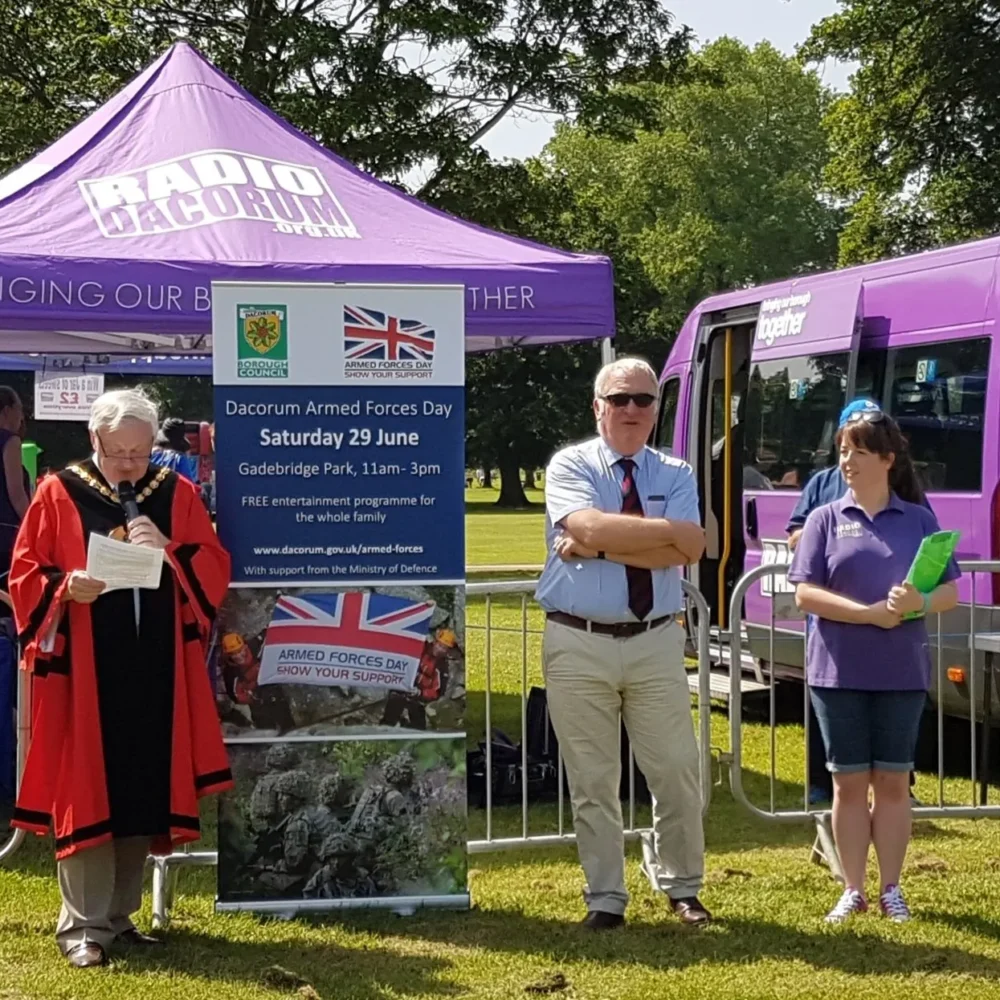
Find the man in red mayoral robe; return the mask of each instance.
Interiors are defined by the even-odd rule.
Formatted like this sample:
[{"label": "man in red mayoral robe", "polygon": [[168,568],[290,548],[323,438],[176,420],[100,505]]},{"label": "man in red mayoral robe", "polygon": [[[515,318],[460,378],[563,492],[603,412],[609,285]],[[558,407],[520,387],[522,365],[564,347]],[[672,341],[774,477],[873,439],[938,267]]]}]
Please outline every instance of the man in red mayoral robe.
[{"label": "man in red mayoral robe", "polygon": [[[205,658],[210,629],[230,578],[230,558],[220,544],[195,486],[172,471],[149,464],[159,420],[155,404],[139,390],[125,389],[106,393],[93,403],[89,425],[93,456],[43,480],[30,504],[15,542],[10,581],[24,669],[32,673],[33,707],[32,737],[12,824],[40,834],[54,831],[62,905],[56,941],[72,967],[105,965],[112,944],[155,945],[158,939],[140,933],[130,918],[140,907],[144,866],[148,853],[162,854],[199,837],[199,798],[230,788],[232,778],[217,719]],[[112,588],[87,573],[89,539],[96,534],[163,551],[159,588]]]}]

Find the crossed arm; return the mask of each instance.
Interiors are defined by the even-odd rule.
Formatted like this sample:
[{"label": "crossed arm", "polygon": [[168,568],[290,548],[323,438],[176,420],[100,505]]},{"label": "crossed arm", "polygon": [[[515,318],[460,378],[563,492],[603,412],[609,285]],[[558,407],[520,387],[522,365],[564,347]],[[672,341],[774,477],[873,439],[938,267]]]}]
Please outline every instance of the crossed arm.
[{"label": "crossed arm", "polygon": [[565,560],[576,558],[596,558],[599,552],[604,552],[606,560],[638,568],[655,569],[687,565],[698,561],[703,554],[705,541],[703,528],[694,522],[608,513],[591,508],[570,513],[562,522],[563,534],[555,544],[555,552]]},{"label": "crossed arm", "polygon": [[[601,552],[608,561],[643,569],[658,569],[691,564],[701,559],[705,545],[704,531],[698,523],[678,518],[646,517],[601,510],[600,492],[595,481],[595,473],[580,456],[564,451],[555,457],[547,470],[546,481],[547,505],[550,516],[563,532],[554,545],[554,551],[562,560],[596,558]],[[664,508],[698,518],[697,488],[690,467],[678,465],[668,488],[664,488]]]}]

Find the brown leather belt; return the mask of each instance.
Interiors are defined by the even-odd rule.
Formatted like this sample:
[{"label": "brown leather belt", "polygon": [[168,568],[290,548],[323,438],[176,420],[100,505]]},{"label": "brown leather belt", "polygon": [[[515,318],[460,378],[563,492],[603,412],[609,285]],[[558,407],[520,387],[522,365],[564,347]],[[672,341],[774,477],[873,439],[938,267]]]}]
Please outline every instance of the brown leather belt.
[{"label": "brown leather belt", "polygon": [[621,639],[627,639],[667,624],[674,620],[675,615],[667,615],[648,621],[639,622],[605,623],[596,622],[561,612],[548,612],[546,616],[548,620],[579,630]]}]

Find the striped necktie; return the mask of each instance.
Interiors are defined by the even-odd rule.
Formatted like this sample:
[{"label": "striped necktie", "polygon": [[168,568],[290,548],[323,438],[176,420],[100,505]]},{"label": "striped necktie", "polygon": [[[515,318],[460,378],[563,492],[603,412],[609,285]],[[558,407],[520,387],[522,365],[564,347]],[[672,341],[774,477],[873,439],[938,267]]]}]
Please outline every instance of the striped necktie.
[{"label": "striped necktie", "polygon": [[[628,588],[628,604],[630,609],[640,621],[645,620],[654,606],[652,574],[650,570],[630,566],[626,566],[626,572]],[[623,496],[621,513],[641,517],[645,516],[635,480],[636,463],[632,459],[624,458],[617,461],[624,471],[624,478],[621,488]]]}]

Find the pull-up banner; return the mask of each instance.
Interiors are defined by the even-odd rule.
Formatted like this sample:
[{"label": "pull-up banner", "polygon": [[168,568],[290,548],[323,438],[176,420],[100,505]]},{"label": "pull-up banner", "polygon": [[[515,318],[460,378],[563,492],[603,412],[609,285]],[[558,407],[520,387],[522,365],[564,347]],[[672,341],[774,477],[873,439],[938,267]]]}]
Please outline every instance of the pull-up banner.
[{"label": "pull-up banner", "polygon": [[462,286],[274,285],[213,284],[213,331],[218,453],[217,505],[220,534],[232,555],[234,584],[322,586],[372,582],[389,583],[459,582],[464,576],[464,543],[459,526],[464,516],[464,311]]},{"label": "pull-up banner", "polygon": [[237,785],[219,801],[218,909],[287,913],[380,903],[403,911],[419,906],[468,907],[466,844],[464,518],[464,290],[459,286],[221,284],[212,287],[219,537],[232,555],[234,585],[217,619],[211,659],[220,719]]}]

